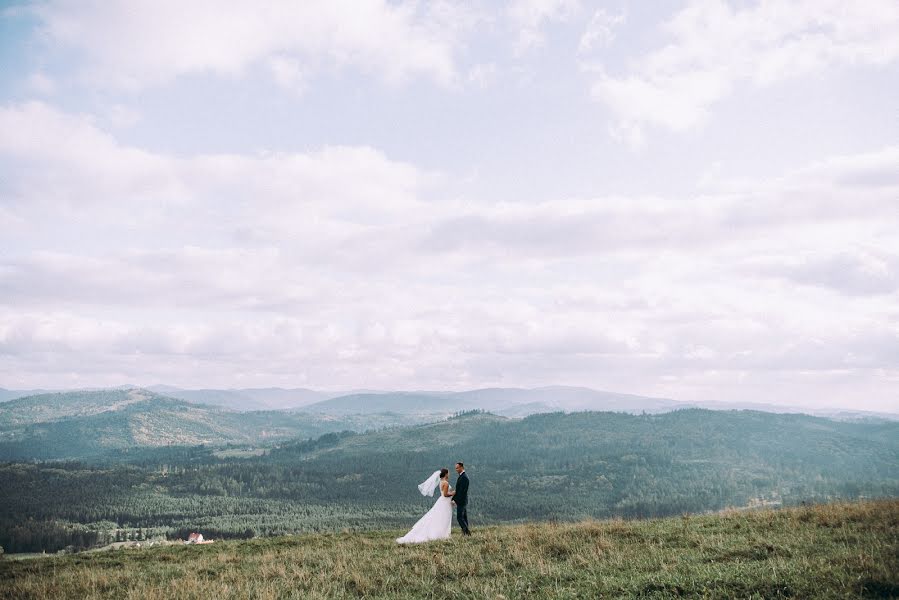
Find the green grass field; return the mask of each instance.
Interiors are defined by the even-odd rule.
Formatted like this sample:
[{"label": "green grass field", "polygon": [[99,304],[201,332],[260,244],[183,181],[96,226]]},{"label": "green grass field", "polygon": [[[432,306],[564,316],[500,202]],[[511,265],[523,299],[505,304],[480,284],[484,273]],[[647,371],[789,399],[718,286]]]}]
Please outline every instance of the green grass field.
[{"label": "green grass field", "polygon": [[632,597],[789,598],[899,597],[899,499],[759,511],[746,511],[642,521],[594,521],[561,524],[547,523],[476,528],[474,537],[463,540],[455,529],[452,540],[407,547],[397,546],[393,540],[400,532],[322,534],[215,543],[208,545],[116,550],[18,561],[0,560],[0,597],[47,599],[74,598],[215,598],[599,598]]}]

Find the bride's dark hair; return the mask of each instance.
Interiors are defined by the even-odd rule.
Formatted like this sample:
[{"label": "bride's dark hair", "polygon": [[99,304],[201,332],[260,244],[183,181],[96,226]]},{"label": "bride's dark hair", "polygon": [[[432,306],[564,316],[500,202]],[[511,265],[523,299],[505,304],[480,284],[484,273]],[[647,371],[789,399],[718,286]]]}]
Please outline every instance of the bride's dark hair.
[{"label": "bride's dark hair", "polygon": [[440,477],[441,479],[445,477],[448,473],[448,469],[444,468],[440,469]]}]

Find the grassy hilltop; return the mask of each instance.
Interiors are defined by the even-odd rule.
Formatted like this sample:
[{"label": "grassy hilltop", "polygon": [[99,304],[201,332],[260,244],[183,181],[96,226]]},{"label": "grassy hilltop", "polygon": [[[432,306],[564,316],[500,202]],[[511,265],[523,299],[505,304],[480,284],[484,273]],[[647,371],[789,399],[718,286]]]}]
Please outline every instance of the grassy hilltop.
[{"label": "grassy hilltop", "polygon": [[608,598],[612,597],[803,598],[899,597],[899,500],[886,500],[639,521],[588,521],[571,524],[548,523],[477,528],[475,537],[400,548],[392,541],[398,532],[320,534],[216,543],[209,545],[116,550],[20,561],[0,561],[0,597],[34,599],[69,598],[320,598]]}]

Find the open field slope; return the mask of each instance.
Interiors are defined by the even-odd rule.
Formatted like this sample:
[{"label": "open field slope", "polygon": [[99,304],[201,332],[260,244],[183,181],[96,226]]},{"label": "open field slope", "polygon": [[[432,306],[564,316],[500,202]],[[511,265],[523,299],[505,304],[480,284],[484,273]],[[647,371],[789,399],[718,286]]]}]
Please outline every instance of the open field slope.
[{"label": "open field slope", "polygon": [[455,598],[613,598],[617,597],[796,598],[897,597],[899,593],[899,500],[885,500],[638,521],[588,521],[570,524],[532,524],[478,528],[474,537],[400,548],[392,541],[398,532],[320,534],[216,543],[205,546],[183,546],[118,550],[21,561],[0,561],[0,597],[31,599],[82,598]]}]

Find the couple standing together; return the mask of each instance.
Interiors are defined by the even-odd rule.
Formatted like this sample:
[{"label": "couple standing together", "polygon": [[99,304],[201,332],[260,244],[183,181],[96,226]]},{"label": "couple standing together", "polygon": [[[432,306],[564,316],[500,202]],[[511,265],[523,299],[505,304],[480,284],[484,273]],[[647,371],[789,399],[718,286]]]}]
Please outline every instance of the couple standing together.
[{"label": "couple standing together", "polygon": [[400,544],[411,543],[416,543],[449,538],[451,534],[451,528],[453,505],[456,505],[457,520],[464,536],[470,535],[467,517],[467,495],[469,482],[463,463],[459,462],[454,466],[457,473],[456,485],[454,491],[449,484],[448,469],[444,468],[434,472],[427,480],[418,486],[420,492],[425,496],[432,496],[434,491],[439,488],[440,496],[432,507],[413,527],[407,534],[395,540]]}]

